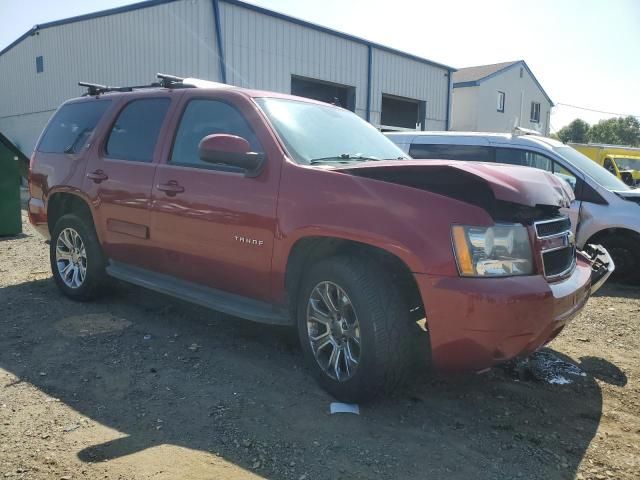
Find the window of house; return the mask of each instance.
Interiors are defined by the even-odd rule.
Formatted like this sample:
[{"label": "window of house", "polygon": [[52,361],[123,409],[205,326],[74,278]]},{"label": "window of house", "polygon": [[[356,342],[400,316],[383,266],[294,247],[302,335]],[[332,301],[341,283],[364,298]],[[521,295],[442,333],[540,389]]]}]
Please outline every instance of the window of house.
[{"label": "window of house", "polygon": [[539,123],[540,121],[540,103],[536,102],[531,102],[530,122],[534,123]]},{"label": "window of house", "polygon": [[189,102],[185,110],[177,131],[171,156],[170,163],[203,167],[212,167],[211,163],[202,161],[199,156],[198,146],[201,140],[206,136],[214,134],[228,134],[238,136],[247,140],[253,152],[262,152],[263,150],[255,134],[241,113],[234,107],[222,101],[207,99],[194,99]]},{"label": "window of house", "polygon": [[64,104],[56,113],[47,126],[38,147],[38,151],[48,153],[66,153],[71,154],[80,152],[93,132],[98,123],[111,103],[110,100],[92,100]]},{"label": "window of house", "polygon": [[521,67],[520,68],[519,74],[520,78],[523,78],[524,69],[525,68]]},{"label": "window of house", "polygon": [[106,156],[113,158],[145,162],[151,162],[162,124],[170,103],[169,98],[151,98],[131,101],[119,114],[110,132],[106,147]]},{"label": "window of house", "polygon": [[37,56],[36,59],[36,72],[38,73],[42,73],[44,68],[43,61],[43,56]]},{"label": "window of house", "polygon": [[499,91],[497,93],[497,111],[503,113],[505,108],[505,92]]}]

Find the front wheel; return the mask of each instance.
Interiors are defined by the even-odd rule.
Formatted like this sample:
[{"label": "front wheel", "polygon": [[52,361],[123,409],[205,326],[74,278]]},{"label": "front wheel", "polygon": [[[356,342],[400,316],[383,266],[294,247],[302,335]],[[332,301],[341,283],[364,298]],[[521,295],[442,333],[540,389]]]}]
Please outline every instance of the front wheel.
[{"label": "front wheel", "polygon": [[634,238],[627,236],[617,235],[604,238],[601,242],[612,258],[615,265],[615,269],[612,275],[612,280],[624,283],[632,283],[640,281],[640,239]]},{"label": "front wheel", "polygon": [[394,388],[403,381],[409,367],[407,340],[410,323],[409,309],[398,288],[390,280],[390,276],[368,260],[355,257],[340,256],[322,261],[313,266],[304,279],[297,305],[297,318],[299,337],[306,361],[320,385],[339,400],[349,402],[367,401]]},{"label": "front wheel", "polygon": [[93,299],[100,293],[106,278],[104,256],[92,224],[74,214],[66,214],[57,221],[54,228],[50,244],[50,260],[53,277],[60,290],[67,296],[73,299],[84,301]]}]

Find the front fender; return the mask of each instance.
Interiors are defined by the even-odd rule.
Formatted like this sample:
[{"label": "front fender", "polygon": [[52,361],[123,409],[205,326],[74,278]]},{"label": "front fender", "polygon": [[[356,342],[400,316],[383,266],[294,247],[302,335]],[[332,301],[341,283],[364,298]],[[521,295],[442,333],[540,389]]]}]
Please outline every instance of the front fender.
[{"label": "front fender", "polygon": [[382,249],[401,259],[412,272],[452,276],[458,275],[452,248],[450,233],[452,224],[466,224],[482,226],[489,226],[493,224],[491,217],[481,208],[430,192],[416,188],[330,170],[286,164],[283,170],[278,205],[278,229],[273,253],[274,294],[275,298],[282,298],[287,261],[290,253],[296,242],[305,237],[332,237],[359,242]]}]

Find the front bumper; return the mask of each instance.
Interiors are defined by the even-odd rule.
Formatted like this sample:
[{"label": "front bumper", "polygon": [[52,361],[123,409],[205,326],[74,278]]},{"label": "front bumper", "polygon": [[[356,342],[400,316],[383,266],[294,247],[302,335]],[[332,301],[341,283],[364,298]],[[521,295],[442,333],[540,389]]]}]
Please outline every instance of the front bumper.
[{"label": "front bumper", "polygon": [[435,276],[424,274],[415,275],[426,310],[433,363],[437,369],[449,371],[482,370],[515,357],[532,353],[553,339],[571,319],[579,313],[590,297],[592,268],[586,258],[579,256],[574,270],[571,275],[559,281],[550,283],[541,276],[530,276],[499,278],[468,278]]},{"label": "front bumper", "polygon": [[590,263],[592,268],[591,285],[591,294],[593,294],[600,289],[600,288],[612,274],[615,269],[615,265],[607,250],[600,245],[595,245],[589,244],[578,254],[582,255]]}]

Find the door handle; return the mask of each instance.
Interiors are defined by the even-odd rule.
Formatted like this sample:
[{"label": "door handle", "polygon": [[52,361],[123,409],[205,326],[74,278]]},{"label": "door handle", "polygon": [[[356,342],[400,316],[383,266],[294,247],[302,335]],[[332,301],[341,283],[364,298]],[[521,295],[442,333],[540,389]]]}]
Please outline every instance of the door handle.
[{"label": "door handle", "polygon": [[98,184],[108,179],[109,177],[101,170],[99,169],[92,172],[86,174],[86,177],[91,180]]},{"label": "door handle", "polygon": [[159,190],[165,192],[169,196],[175,196],[176,194],[184,192],[186,190],[180,185],[179,185],[177,181],[172,180],[167,183],[163,184],[159,184],[155,187]]}]

